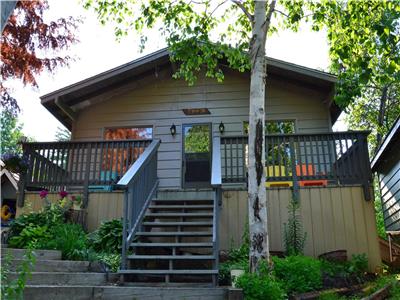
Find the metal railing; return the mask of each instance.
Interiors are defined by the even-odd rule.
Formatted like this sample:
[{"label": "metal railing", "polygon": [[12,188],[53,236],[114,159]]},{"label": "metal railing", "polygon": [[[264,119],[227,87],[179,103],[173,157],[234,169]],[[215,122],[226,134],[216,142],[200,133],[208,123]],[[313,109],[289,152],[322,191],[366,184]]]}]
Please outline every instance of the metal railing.
[{"label": "metal railing", "polygon": [[108,141],[73,141],[38,143],[23,143],[23,150],[24,157],[27,163],[27,168],[26,172],[22,178],[22,191],[26,188],[45,189],[52,191],[56,191],[73,187],[81,187],[85,194],[89,189],[98,190],[103,190],[108,189],[111,185],[116,183],[145,150],[147,146],[151,143],[151,140],[112,140]]},{"label": "metal railing", "polygon": [[160,140],[153,140],[140,157],[135,162],[118,182],[116,187],[124,190],[123,229],[122,254],[122,269],[126,269],[126,253],[135,234],[140,227],[146,210],[157,189],[158,183],[159,181],[157,177],[157,151],[160,144]]},{"label": "metal railing", "polygon": [[[360,131],[358,132],[337,132],[318,134],[298,134],[276,135],[267,135],[265,140],[266,154],[265,170],[267,187],[292,186],[319,186],[354,184],[363,184],[366,198],[370,200],[370,185],[372,177],[369,161],[367,139],[369,132]],[[235,136],[233,137],[221,137],[222,183],[247,183],[248,147],[248,136]]]}]

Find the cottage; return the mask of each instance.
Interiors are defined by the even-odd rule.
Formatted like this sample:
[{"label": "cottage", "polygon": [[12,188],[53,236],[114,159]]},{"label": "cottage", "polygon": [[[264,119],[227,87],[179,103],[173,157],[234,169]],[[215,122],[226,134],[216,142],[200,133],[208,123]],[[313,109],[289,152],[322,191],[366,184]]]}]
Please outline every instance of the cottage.
[{"label": "cottage", "polygon": [[[224,67],[225,79],[221,84],[200,74],[195,86],[188,86],[185,81],[171,79],[176,66],[170,62],[167,49],[152,54],[43,96],[42,103],[53,115],[72,131],[72,142],[26,143],[23,148],[30,161],[30,167],[24,179],[19,201],[19,213],[23,213],[25,203],[31,203],[36,210],[40,208],[36,193],[29,190],[46,188],[52,191],[66,189],[83,195],[87,213],[88,230],[94,230],[102,220],[122,217],[127,221],[125,230],[122,273],[131,276],[147,274],[157,276],[166,281],[179,281],[180,274],[216,279],[219,252],[240,243],[247,219],[247,130],[249,107],[249,74],[237,72]],[[270,245],[272,251],[284,251],[283,229],[288,217],[287,207],[294,191],[301,204],[300,213],[306,234],[305,254],[313,256],[344,248],[349,254],[366,253],[372,270],[380,265],[380,260],[371,190],[371,176],[366,139],[368,132],[332,132],[332,127],[341,111],[333,102],[335,77],[330,74],[269,58],[266,94],[266,166]],[[126,255],[127,249],[136,249],[133,255]]]}]

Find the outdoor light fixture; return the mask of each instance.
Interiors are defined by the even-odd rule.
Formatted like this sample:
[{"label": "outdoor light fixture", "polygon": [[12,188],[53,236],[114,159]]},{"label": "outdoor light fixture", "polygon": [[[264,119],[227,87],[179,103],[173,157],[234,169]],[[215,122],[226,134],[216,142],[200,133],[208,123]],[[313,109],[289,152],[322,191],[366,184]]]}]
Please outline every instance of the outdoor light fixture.
[{"label": "outdoor light fixture", "polygon": [[223,134],[225,130],[225,127],[222,121],[221,122],[219,125],[219,130],[221,134]]},{"label": "outdoor light fixture", "polygon": [[176,127],[173,123],[172,126],[170,128],[170,132],[173,137],[176,133]]}]

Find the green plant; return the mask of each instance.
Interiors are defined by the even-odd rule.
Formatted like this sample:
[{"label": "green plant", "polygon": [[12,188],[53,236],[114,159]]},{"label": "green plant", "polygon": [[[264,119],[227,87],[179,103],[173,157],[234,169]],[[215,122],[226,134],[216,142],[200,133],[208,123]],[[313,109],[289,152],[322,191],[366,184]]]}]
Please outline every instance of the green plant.
[{"label": "green plant", "polygon": [[300,202],[293,195],[293,197],[288,206],[288,214],[289,212],[288,222],[284,224],[284,232],[283,237],[286,255],[301,255],[304,253],[304,249],[307,233],[303,233],[303,229],[301,221],[299,212],[300,206]]},{"label": "green plant", "polygon": [[368,262],[367,258],[365,254],[359,255],[353,255],[351,261],[341,262],[333,262],[325,260],[321,260],[321,271],[325,281],[326,280],[336,287],[339,282],[346,285],[354,284],[358,284],[363,282],[367,279],[366,274],[368,267]]},{"label": "green plant", "polygon": [[31,249],[27,249],[24,255],[22,262],[15,271],[17,275],[17,278],[13,280],[10,277],[10,268],[12,257],[10,254],[7,254],[2,262],[1,273],[1,299],[22,299],[22,295],[28,278],[31,274],[31,271],[36,261],[36,259]]},{"label": "green plant", "polygon": [[272,277],[265,274],[260,274],[250,273],[246,272],[246,273],[238,278],[236,282],[236,286],[243,289],[243,292],[246,300],[275,300],[286,299],[286,294],[283,288],[281,283],[277,281]]},{"label": "green plant", "polygon": [[117,272],[119,269],[121,265],[121,254],[117,253],[100,253],[98,254],[97,255],[97,259],[102,262],[106,264],[112,272]]},{"label": "green plant", "polygon": [[358,254],[352,255],[352,259],[349,262],[349,272],[353,273],[357,275],[362,275],[367,272],[368,268],[368,259],[365,253],[363,254]]},{"label": "green plant", "polygon": [[9,237],[18,236],[22,231],[22,230],[30,225],[42,226],[46,226],[49,228],[53,227],[58,224],[64,223],[64,211],[57,205],[53,204],[52,206],[46,207],[41,211],[22,215],[14,219],[10,224],[10,232]]},{"label": "green plant", "polygon": [[62,258],[70,260],[86,260],[90,254],[88,247],[87,237],[83,229],[80,225],[76,224],[62,223],[64,224],[59,224],[51,229],[50,233],[52,238],[45,246],[45,248],[50,249],[60,250],[62,253]]},{"label": "green plant", "polygon": [[249,250],[250,244],[248,224],[247,222],[242,237],[242,244],[237,248],[233,247],[233,243],[232,241],[231,246],[227,254],[228,257],[226,261],[220,264],[219,269],[219,281],[220,285],[228,285],[231,283],[230,272],[233,269],[240,269],[248,271],[249,267]]},{"label": "green plant", "polygon": [[92,234],[90,236],[90,242],[92,247],[96,252],[113,253],[120,253],[122,248],[122,232],[123,228],[122,221],[117,219],[103,222],[99,228]]},{"label": "green plant", "polygon": [[288,294],[301,293],[319,289],[322,287],[321,264],[319,260],[310,257],[302,256],[289,256],[285,258],[272,257],[274,265],[273,272],[278,280],[284,282],[286,290]]},{"label": "green plant", "polygon": [[47,226],[41,226],[30,224],[24,228],[18,236],[14,236],[9,239],[9,246],[16,248],[27,248],[36,249],[41,248],[41,245],[46,244],[48,240],[52,238],[51,234],[49,234]]}]

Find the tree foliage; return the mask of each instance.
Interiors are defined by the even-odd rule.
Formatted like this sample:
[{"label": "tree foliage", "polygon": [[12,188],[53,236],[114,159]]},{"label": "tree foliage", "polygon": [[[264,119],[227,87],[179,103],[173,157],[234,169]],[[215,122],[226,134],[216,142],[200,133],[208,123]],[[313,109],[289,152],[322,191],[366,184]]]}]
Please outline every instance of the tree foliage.
[{"label": "tree foliage", "polygon": [[6,153],[21,153],[22,150],[19,144],[19,142],[23,136],[22,129],[22,124],[19,123],[17,117],[13,115],[10,111],[2,110],[0,114],[1,120],[1,126],[0,130],[1,134],[0,153],[2,155]]},{"label": "tree foliage", "polygon": [[372,130],[372,134],[369,139],[372,152],[377,148],[395,120],[400,113],[400,0],[379,0],[361,1],[354,0],[350,1],[332,1],[316,3],[312,3],[310,9],[316,12],[312,17],[315,31],[323,27],[327,28],[332,71],[338,75],[335,99],[338,104],[348,112],[347,121],[352,129],[365,129]]},{"label": "tree foliage", "polygon": [[24,85],[38,86],[36,76],[44,71],[53,72],[57,67],[67,65],[72,58],[67,55],[62,55],[61,51],[69,48],[71,44],[76,42],[75,31],[79,20],[72,17],[60,18],[56,20],[46,20],[43,13],[50,8],[46,0],[35,0],[33,1],[18,1],[15,8],[2,32],[1,39],[1,62],[0,71],[2,82],[0,84],[1,102],[2,106],[15,113],[19,111],[19,108],[16,99],[11,96],[7,87],[3,85],[4,81],[12,79],[18,79],[22,81]]}]

